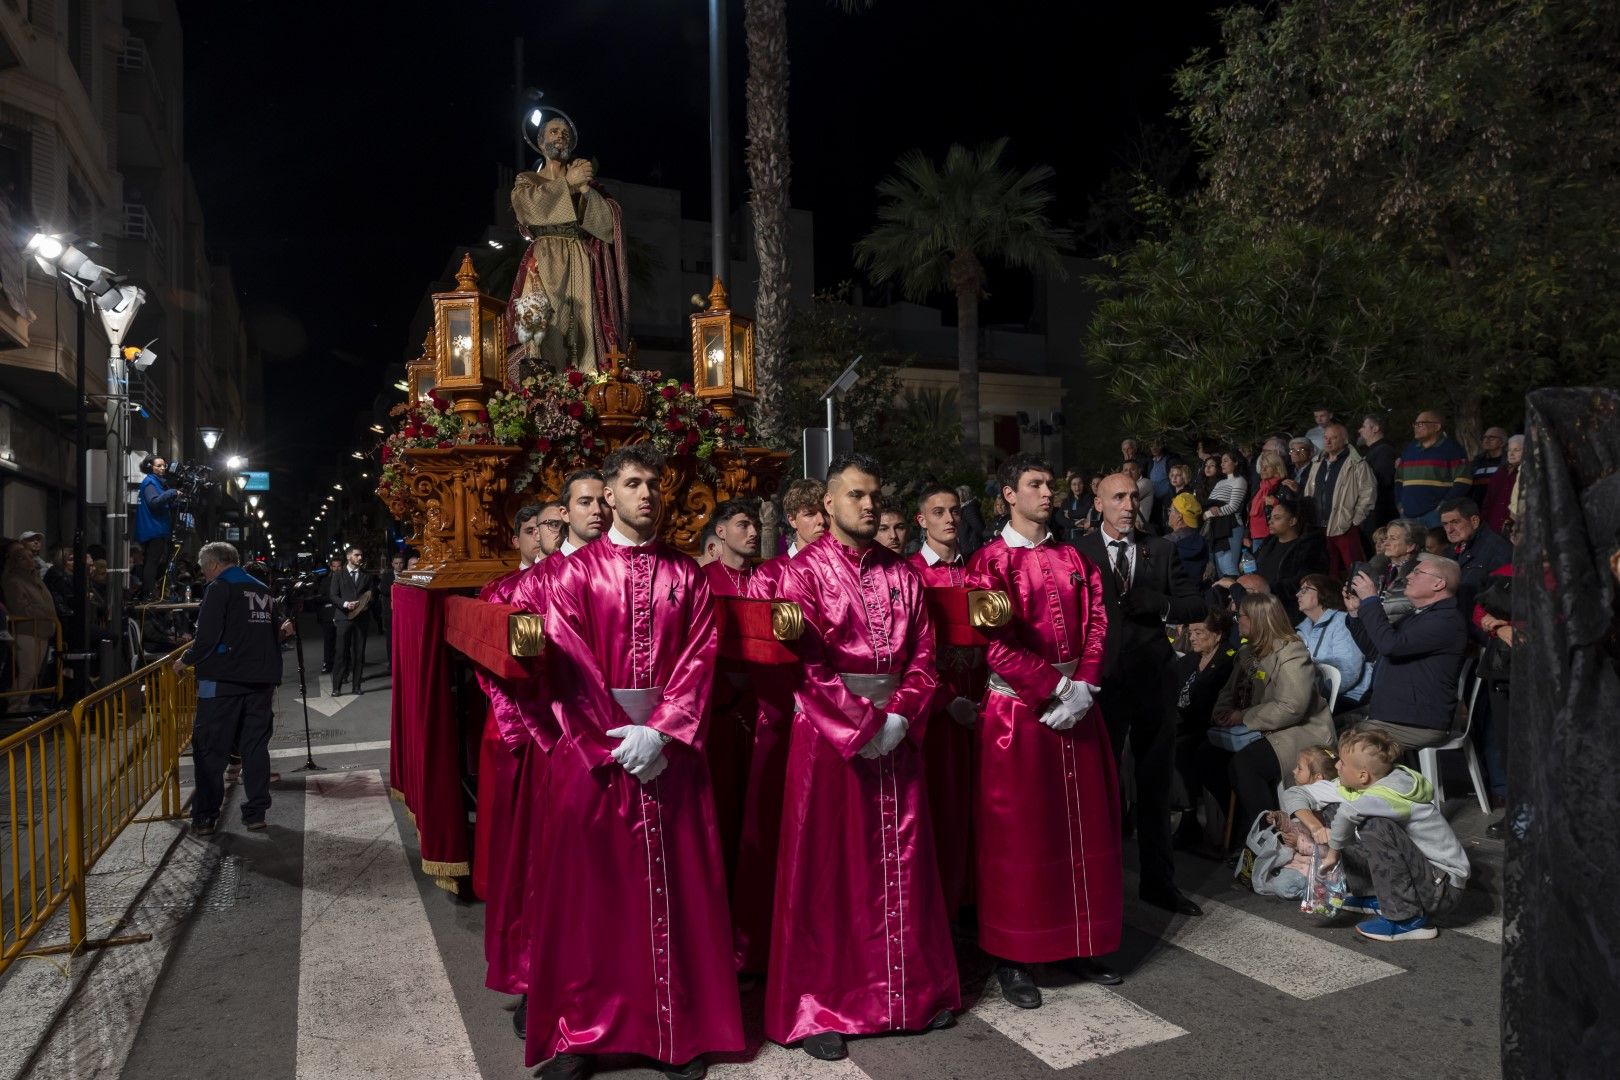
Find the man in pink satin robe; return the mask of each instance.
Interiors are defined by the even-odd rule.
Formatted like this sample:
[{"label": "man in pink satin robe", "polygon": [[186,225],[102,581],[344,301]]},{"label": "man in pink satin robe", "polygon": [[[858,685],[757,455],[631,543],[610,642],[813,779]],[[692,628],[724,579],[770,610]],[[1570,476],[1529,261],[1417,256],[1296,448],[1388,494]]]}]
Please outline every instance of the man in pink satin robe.
[{"label": "man in pink satin robe", "polygon": [[781,1044],[802,1041],[805,1052],[824,1061],[844,1058],[846,1036],[949,1027],[960,1002],[956,963],[937,869],[925,787],[922,748],[935,688],[933,636],[919,577],[903,559],[874,543],[881,483],[878,465],[864,454],[837,458],[829,469],[826,498],[831,530],[790,562],[784,571],[780,598],[800,604],[806,625],[798,644],[804,669],[789,749],[765,1006],[765,1036]]},{"label": "man in pink satin robe", "polygon": [[[979,701],[985,690],[987,671],[983,650],[941,647],[935,649],[939,684],[928,725],[924,754],[929,804],[947,913],[954,921],[971,894],[973,863],[972,811],[974,756]],[[937,484],[921,493],[915,518],[925,537],[920,549],[908,559],[927,587],[965,587],[966,564],[956,545],[961,516],[960,500],[953,488]]]},{"label": "man in pink satin robe", "polygon": [[[529,863],[527,856],[538,781],[544,775],[544,755],[535,748],[519,715],[520,700],[540,694],[539,687],[530,683],[508,684],[480,670],[477,677],[491,704],[480,751],[472,883],[475,895],[485,900],[486,986],[499,992],[521,996],[512,1020],[518,1036],[523,1038],[528,950],[521,932],[522,902]],[[514,543],[519,555],[519,568],[490,581],[480,590],[480,599],[495,603],[511,603],[521,581],[560,545],[564,517],[561,503],[527,504],[516,514]]]},{"label": "man in pink satin robe", "polygon": [[606,535],[559,562],[546,581],[548,680],[558,730],[550,754],[537,858],[557,887],[537,889],[526,914],[532,945],[526,1060],[545,1077],[583,1077],[593,1072],[598,1054],[632,1054],[652,1059],[667,1076],[692,1079],[705,1075],[704,1053],[739,1051],[744,1044],[714,810],[702,742],[718,645],[713,603],[707,584],[692,560],[656,539],[663,458],[643,442],[611,452],[601,470],[613,522]]},{"label": "man in pink satin robe", "polygon": [[1092,702],[1100,684],[1107,625],[1100,570],[1073,547],[1058,542],[1047,529],[1056,500],[1051,466],[1033,454],[1016,454],[998,469],[999,490],[1011,513],[1003,532],[974,554],[967,574],[972,587],[1006,592],[1014,615],[1009,624],[990,633],[990,677],[979,731],[976,878],[980,947],[997,959],[996,976],[1005,999],[1023,1009],[1040,1007],[1041,996],[1029,966],[1050,961],[1076,961],[1081,975],[1107,984],[1121,981],[1115,973],[1090,958],[1117,950],[1122,928],[1121,832],[1114,756],[1100,710]]},{"label": "man in pink satin robe", "polygon": [[[782,787],[787,765],[788,739],[798,679],[798,669],[780,669],[757,687],[758,704],[743,809],[733,896],[735,965],[740,973],[761,974],[767,970],[782,803]],[[787,552],[756,566],[746,594],[754,599],[777,599],[783,570],[790,560],[825,533],[824,484],[811,478],[792,480],[783,498],[783,517],[792,534]]]},{"label": "man in pink satin robe", "polygon": [[[758,705],[747,669],[722,662],[717,667],[711,715],[705,742],[727,880],[735,873],[753,732]],[[717,506],[710,521],[718,544],[717,557],[701,566],[712,595],[746,596],[759,546],[759,526],[755,502],[734,498]]]}]

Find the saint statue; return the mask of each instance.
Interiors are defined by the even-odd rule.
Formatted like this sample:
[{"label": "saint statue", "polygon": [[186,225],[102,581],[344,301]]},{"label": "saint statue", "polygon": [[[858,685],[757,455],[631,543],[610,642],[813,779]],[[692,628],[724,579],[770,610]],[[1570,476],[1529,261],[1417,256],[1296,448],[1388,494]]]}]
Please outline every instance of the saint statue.
[{"label": "saint statue", "polygon": [[628,276],[620,206],[595,180],[592,163],[574,158],[578,142],[577,128],[567,114],[553,108],[535,106],[524,119],[525,141],[542,155],[535,170],[517,174],[511,199],[520,232],[531,242],[517,269],[510,299],[507,345],[518,359],[538,360],[555,370],[573,368],[594,373],[610,352],[621,350],[627,342]]}]

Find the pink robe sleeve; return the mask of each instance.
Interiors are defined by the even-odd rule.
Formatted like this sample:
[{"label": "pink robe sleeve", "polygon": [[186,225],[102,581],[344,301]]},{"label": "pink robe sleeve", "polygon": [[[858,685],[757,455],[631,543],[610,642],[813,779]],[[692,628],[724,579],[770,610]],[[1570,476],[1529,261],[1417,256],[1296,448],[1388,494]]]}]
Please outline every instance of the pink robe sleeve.
[{"label": "pink robe sleeve", "polygon": [[[704,575],[693,565],[682,566],[684,582],[677,585],[684,599],[682,611],[658,623],[660,633],[674,633],[682,643],[669,678],[665,682],[663,698],[647,723],[660,733],[700,750],[714,680],[718,641],[714,601]],[[673,570],[673,564],[660,562],[660,569],[667,573]],[[655,587],[655,605],[660,588]]]},{"label": "pink robe sleeve", "polygon": [[[1028,708],[1038,710],[1055,693],[1062,676],[1047,659],[1025,646],[1018,637],[1018,617],[1002,627],[984,631],[991,641],[986,649],[989,668],[1010,685]],[[1015,613],[1022,610],[1021,598],[1011,580],[1011,551],[1004,545],[992,545],[975,553],[968,568],[970,588],[1003,591],[1011,598]]]},{"label": "pink robe sleeve", "polygon": [[936,641],[920,578],[913,569],[901,575],[908,583],[902,587],[905,604],[904,616],[908,639],[907,664],[897,689],[883,711],[904,716],[908,722],[907,738],[920,750],[931,713],[938,707],[942,680],[938,679],[935,663]]},{"label": "pink robe sleeve", "polygon": [[1097,565],[1082,553],[1078,555],[1085,576],[1084,595],[1078,598],[1078,605],[1083,608],[1085,624],[1085,637],[1081,645],[1081,657],[1074,678],[1085,682],[1094,687],[1100,687],[1106,644],[1108,618],[1104,598],[1101,572]]},{"label": "pink robe sleeve", "polygon": [[[540,680],[535,680],[531,683],[508,683],[475,666],[475,671],[480,687],[491,702],[493,719],[502,742],[512,754],[521,754],[532,741],[540,741],[525,720],[521,700],[539,688]],[[509,589],[503,587],[504,578],[485,586],[480,592],[479,599],[491,602],[517,604]],[[534,575],[523,574],[518,577],[519,583]]]},{"label": "pink robe sleeve", "polygon": [[[521,684],[509,685],[491,678],[485,685],[503,741],[512,749],[519,749],[513,739],[530,738],[549,754],[560,736],[552,710],[549,645],[541,660],[541,675]],[[546,610],[547,583],[550,576],[541,565],[521,574],[506,603],[522,611],[544,616]]]},{"label": "pink robe sleeve", "polygon": [[559,701],[567,702],[567,713],[579,714],[586,722],[579,729],[565,732],[590,769],[614,763],[610,754],[619,741],[604,734],[607,730],[631,723],[611,694],[606,679],[586,638],[590,621],[584,594],[589,580],[581,561],[570,561],[554,570],[546,590],[546,630],[549,659],[546,672],[556,680],[553,691]]}]

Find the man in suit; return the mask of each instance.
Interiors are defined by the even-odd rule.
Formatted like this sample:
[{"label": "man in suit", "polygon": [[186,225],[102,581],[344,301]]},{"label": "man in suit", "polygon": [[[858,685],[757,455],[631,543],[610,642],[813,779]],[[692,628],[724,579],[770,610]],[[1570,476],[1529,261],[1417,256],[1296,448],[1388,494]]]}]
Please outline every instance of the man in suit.
[{"label": "man in suit", "polygon": [[1199,622],[1206,614],[1206,604],[1183,569],[1171,541],[1137,531],[1139,496],[1135,480],[1120,472],[1104,478],[1097,490],[1096,505],[1103,518],[1101,527],[1078,540],[1075,546],[1101,569],[1107,620],[1100,703],[1116,756],[1122,755],[1127,737],[1134,754],[1141,899],[1167,910],[1186,915],[1202,915],[1201,909],[1175,887],[1168,803],[1174,765],[1175,701],[1170,669],[1174,657],[1163,625]]},{"label": "man in suit", "polygon": [[352,675],[352,693],[360,694],[365,652],[365,637],[364,622],[375,585],[372,576],[360,568],[364,555],[358,546],[350,546],[346,553],[346,565],[327,576],[327,596],[331,607],[336,639],[336,654],[333,672],[333,697],[343,694],[344,682]]}]

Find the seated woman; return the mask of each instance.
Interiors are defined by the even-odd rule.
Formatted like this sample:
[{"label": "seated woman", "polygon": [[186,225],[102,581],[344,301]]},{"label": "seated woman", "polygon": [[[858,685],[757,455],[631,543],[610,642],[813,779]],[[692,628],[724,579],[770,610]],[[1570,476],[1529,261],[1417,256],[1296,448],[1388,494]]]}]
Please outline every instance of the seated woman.
[{"label": "seated woman", "polygon": [[1190,651],[1178,657],[1173,667],[1172,681],[1177,690],[1176,764],[1187,794],[1187,807],[1174,835],[1175,848],[1182,850],[1197,847],[1202,839],[1197,814],[1204,788],[1196,766],[1199,749],[1208,745],[1207,735],[1215,704],[1230,675],[1235,651],[1227,646],[1226,640],[1232,626],[1232,614],[1224,608],[1210,609],[1204,621],[1187,627]]},{"label": "seated woman", "polygon": [[1257,556],[1256,572],[1267,581],[1273,594],[1281,600],[1289,624],[1299,621],[1300,613],[1295,603],[1295,593],[1306,574],[1327,572],[1328,562],[1325,542],[1320,531],[1304,532],[1298,499],[1283,488],[1278,493],[1268,519],[1272,538]]},{"label": "seated woman", "polygon": [[1325,574],[1309,574],[1302,580],[1296,594],[1297,605],[1303,616],[1296,628],[1316,665],[1335,668],[1341,676],[1340,691],[1332,712],[1337,716],[1364,705],[1373,678],[1373,667],[1351,633],[1344,609],[1340,586]]},{"label": "seated woman", "polygon": [[1238,807],[1233,839],[1240,844],[1250,822],[1262,812],[1277,808],[1276,785],[1303,749],[1332,743],[1334,731],[1326,700],[1317,689],[1314,664],[1304,643],[1288,624],[1281,603],[1274,595],[1248,592],[1239,607],[1238,626],[1247,643],[1239,648],[1234,668],[1214,707],[1212,724],[1223,727],[1244,726],[1265,736],[1232,752],[1207,743],[1199,752],[1201,774],[1207,788],[1224,804],[1229,793],[1236,791]]},{"label": "seated woman", "polygon": [[[1379,552],[1368,564],[1367,569],[1379,587],[1379,596],[1392,626],[1412,611],[1414,606],[1405,598],[1406,578],[1418,565],[1418,555],[1424,551],[1427,529],[1422,523],[1412,519],[1398,518],[1385,525],[1383,539],[1379,546]],[[1354,629],[1357,621],[1351,620]]]}]

